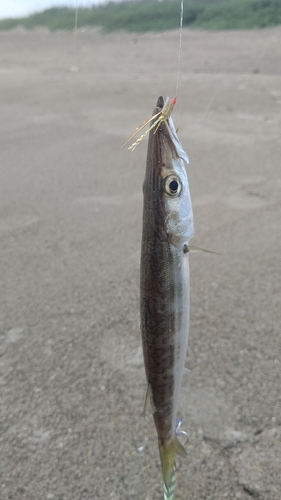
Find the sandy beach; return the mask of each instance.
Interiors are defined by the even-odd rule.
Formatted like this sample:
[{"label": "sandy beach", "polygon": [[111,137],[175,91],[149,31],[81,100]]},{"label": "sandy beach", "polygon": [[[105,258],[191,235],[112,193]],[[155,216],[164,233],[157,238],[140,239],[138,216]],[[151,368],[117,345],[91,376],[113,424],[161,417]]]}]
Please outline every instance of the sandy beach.
[{"label": "sandy beach", "polygon": [[[139,326],[139,268],[137,255],[141,238],[142,192],[147,143],[146,139],[132,152],[120,148],[137,127],[151,115],[159,95],[172,97],[176,90],[179,31],[141,35],[118,33],[103,36],[98,30],[78,30],[76,38],[73,33],[18,30],[0,33],[0,114],[0,305],[1,309],[0,328],[0,500],[162,500],[163,494],[156,435],[151,415],[141,418],[146,390]],[[178,461],[176,500],[250,500],[280,500],[281,482],[281,283],[280,276],[281,166],[281,28],[225,33],[183,30],[181,86],[173,116],[181,141],[191,160],[188,172],[194,212],[196,234],[191,243],[222,254],[191,254],[191,320],[187,365],[190,371],[182,385],[179,414],[183,419],[182,428],[190,434],[186,458]]]}]

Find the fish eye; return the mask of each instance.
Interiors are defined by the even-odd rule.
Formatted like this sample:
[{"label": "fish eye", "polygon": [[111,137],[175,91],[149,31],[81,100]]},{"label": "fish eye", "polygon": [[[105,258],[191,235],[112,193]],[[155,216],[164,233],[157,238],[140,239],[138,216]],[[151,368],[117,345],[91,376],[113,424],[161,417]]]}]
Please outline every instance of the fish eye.
[{"label": "fish eye", "polygon": [[176,180],[172,180],[169,184],[169,189],[170,187],[171,192],[177,192],[179,186],[177,181]]},{"label": "fish eye", "polygon": [[178,177],[174,175],[170,176],[169,176],[164,179],[164,188],[165,192],[171,196],[178,196],[180,193],[182,188],[181,183]]}]

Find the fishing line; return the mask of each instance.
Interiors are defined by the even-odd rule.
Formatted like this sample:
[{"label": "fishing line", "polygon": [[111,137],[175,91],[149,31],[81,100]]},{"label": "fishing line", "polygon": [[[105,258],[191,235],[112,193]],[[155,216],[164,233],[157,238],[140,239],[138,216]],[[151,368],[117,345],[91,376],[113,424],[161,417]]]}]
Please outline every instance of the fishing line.
[{"label": "fishing line", "polygon": [[179,128],[181,128],[182,122],[182,109],[180,96],[181,86],[181,75],[182,71],[181,70],[182,51],[182,47],[183,25],[183,16],[184,4],[184,0],[181,0],[180,5],[180,14],[179,35],[179,40],[178,57],[177,72],[176,89],[175,96],[179,98]]},{"label": "fishing line", "polygon": [[79,7],[78,0],[76,2],[75,15],[74,32],[74,45],[75,53],[76,55],[77,41],[77,33],[78,17],[78,11]]},{"label": "fishing line", "polygon": [[177,96],[179,91],[181,76],[181,64],[182,48],[182,44],[183,24],[183,0],[181,0],[180,19],[179,47],[178,54],[178,60],[177,75],[176,90],[175,95]]},{"label": "fishing line", "polygon": [[79,0],[76,0],[75,9],[74,31],[74,58],[75,62],[73,67],[72,65],[72,71],[78,71],[78,56],[77,43],[78,25],[78,18],[79,4]]}]

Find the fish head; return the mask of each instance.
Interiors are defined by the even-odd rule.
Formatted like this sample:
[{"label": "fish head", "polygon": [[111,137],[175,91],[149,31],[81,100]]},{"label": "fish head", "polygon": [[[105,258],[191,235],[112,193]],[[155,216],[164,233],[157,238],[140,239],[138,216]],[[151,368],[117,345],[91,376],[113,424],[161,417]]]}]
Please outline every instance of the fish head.
[{"label": "fish head", "polygon": [[[186,166],[189,161],[188,157],[182,147],[177,135],[172,118],[171,117],[158,123],[156,127],[151,129],[149,136],[146,173],[143,187],[145,202],[151,213],[151,217],[154,221],[160,239],[168,241],[176,247],[188,242],[194,233],[192,208]],[[163,98],[160,97],[157,102],[157,108],[154,110],[153,115],[157,114],[163,105]]]}]

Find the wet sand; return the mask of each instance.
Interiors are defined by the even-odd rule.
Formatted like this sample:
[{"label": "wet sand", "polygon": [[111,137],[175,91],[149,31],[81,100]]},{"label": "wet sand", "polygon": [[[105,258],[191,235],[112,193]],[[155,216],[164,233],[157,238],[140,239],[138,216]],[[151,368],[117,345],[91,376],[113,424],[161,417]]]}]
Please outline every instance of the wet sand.
[{"label": "wet sand", "polygon": [[[95,30],[78,30],[76,44],[72,33],[18,30],[0,34],[0,90],[1,110],[0,133],[0,169],[1,321],[0,326],[1,442],[0,446],[1,500],[161,500],[162,484],[156,437],[151,416],[141,418],[146,389],[139,328],[139,271],[135,256],[140,247],[143,180],[146,154],[145,140],[133,153],[119,148],[139,124],[150,116],[159,95],[174,95],[177,75],[178,32],[140,35],[118,34],[104,36]],[[173,117],[181,140],[190,157],[189,177],[194,209],[196,236],[192,243],[223,255],[195,254],[190,256],[192,287],[191,322],[187,366],[191,371],[183,382],[179,413],[183,418],[183,429],[189,433],[188,457],[178,462],[176,500],[201,500],[242,499],[280,500],[281,480],[281,333],[280,228],[281,212],[281,27],[264,31],[208,33],[184,30],[181,87]]]}]

